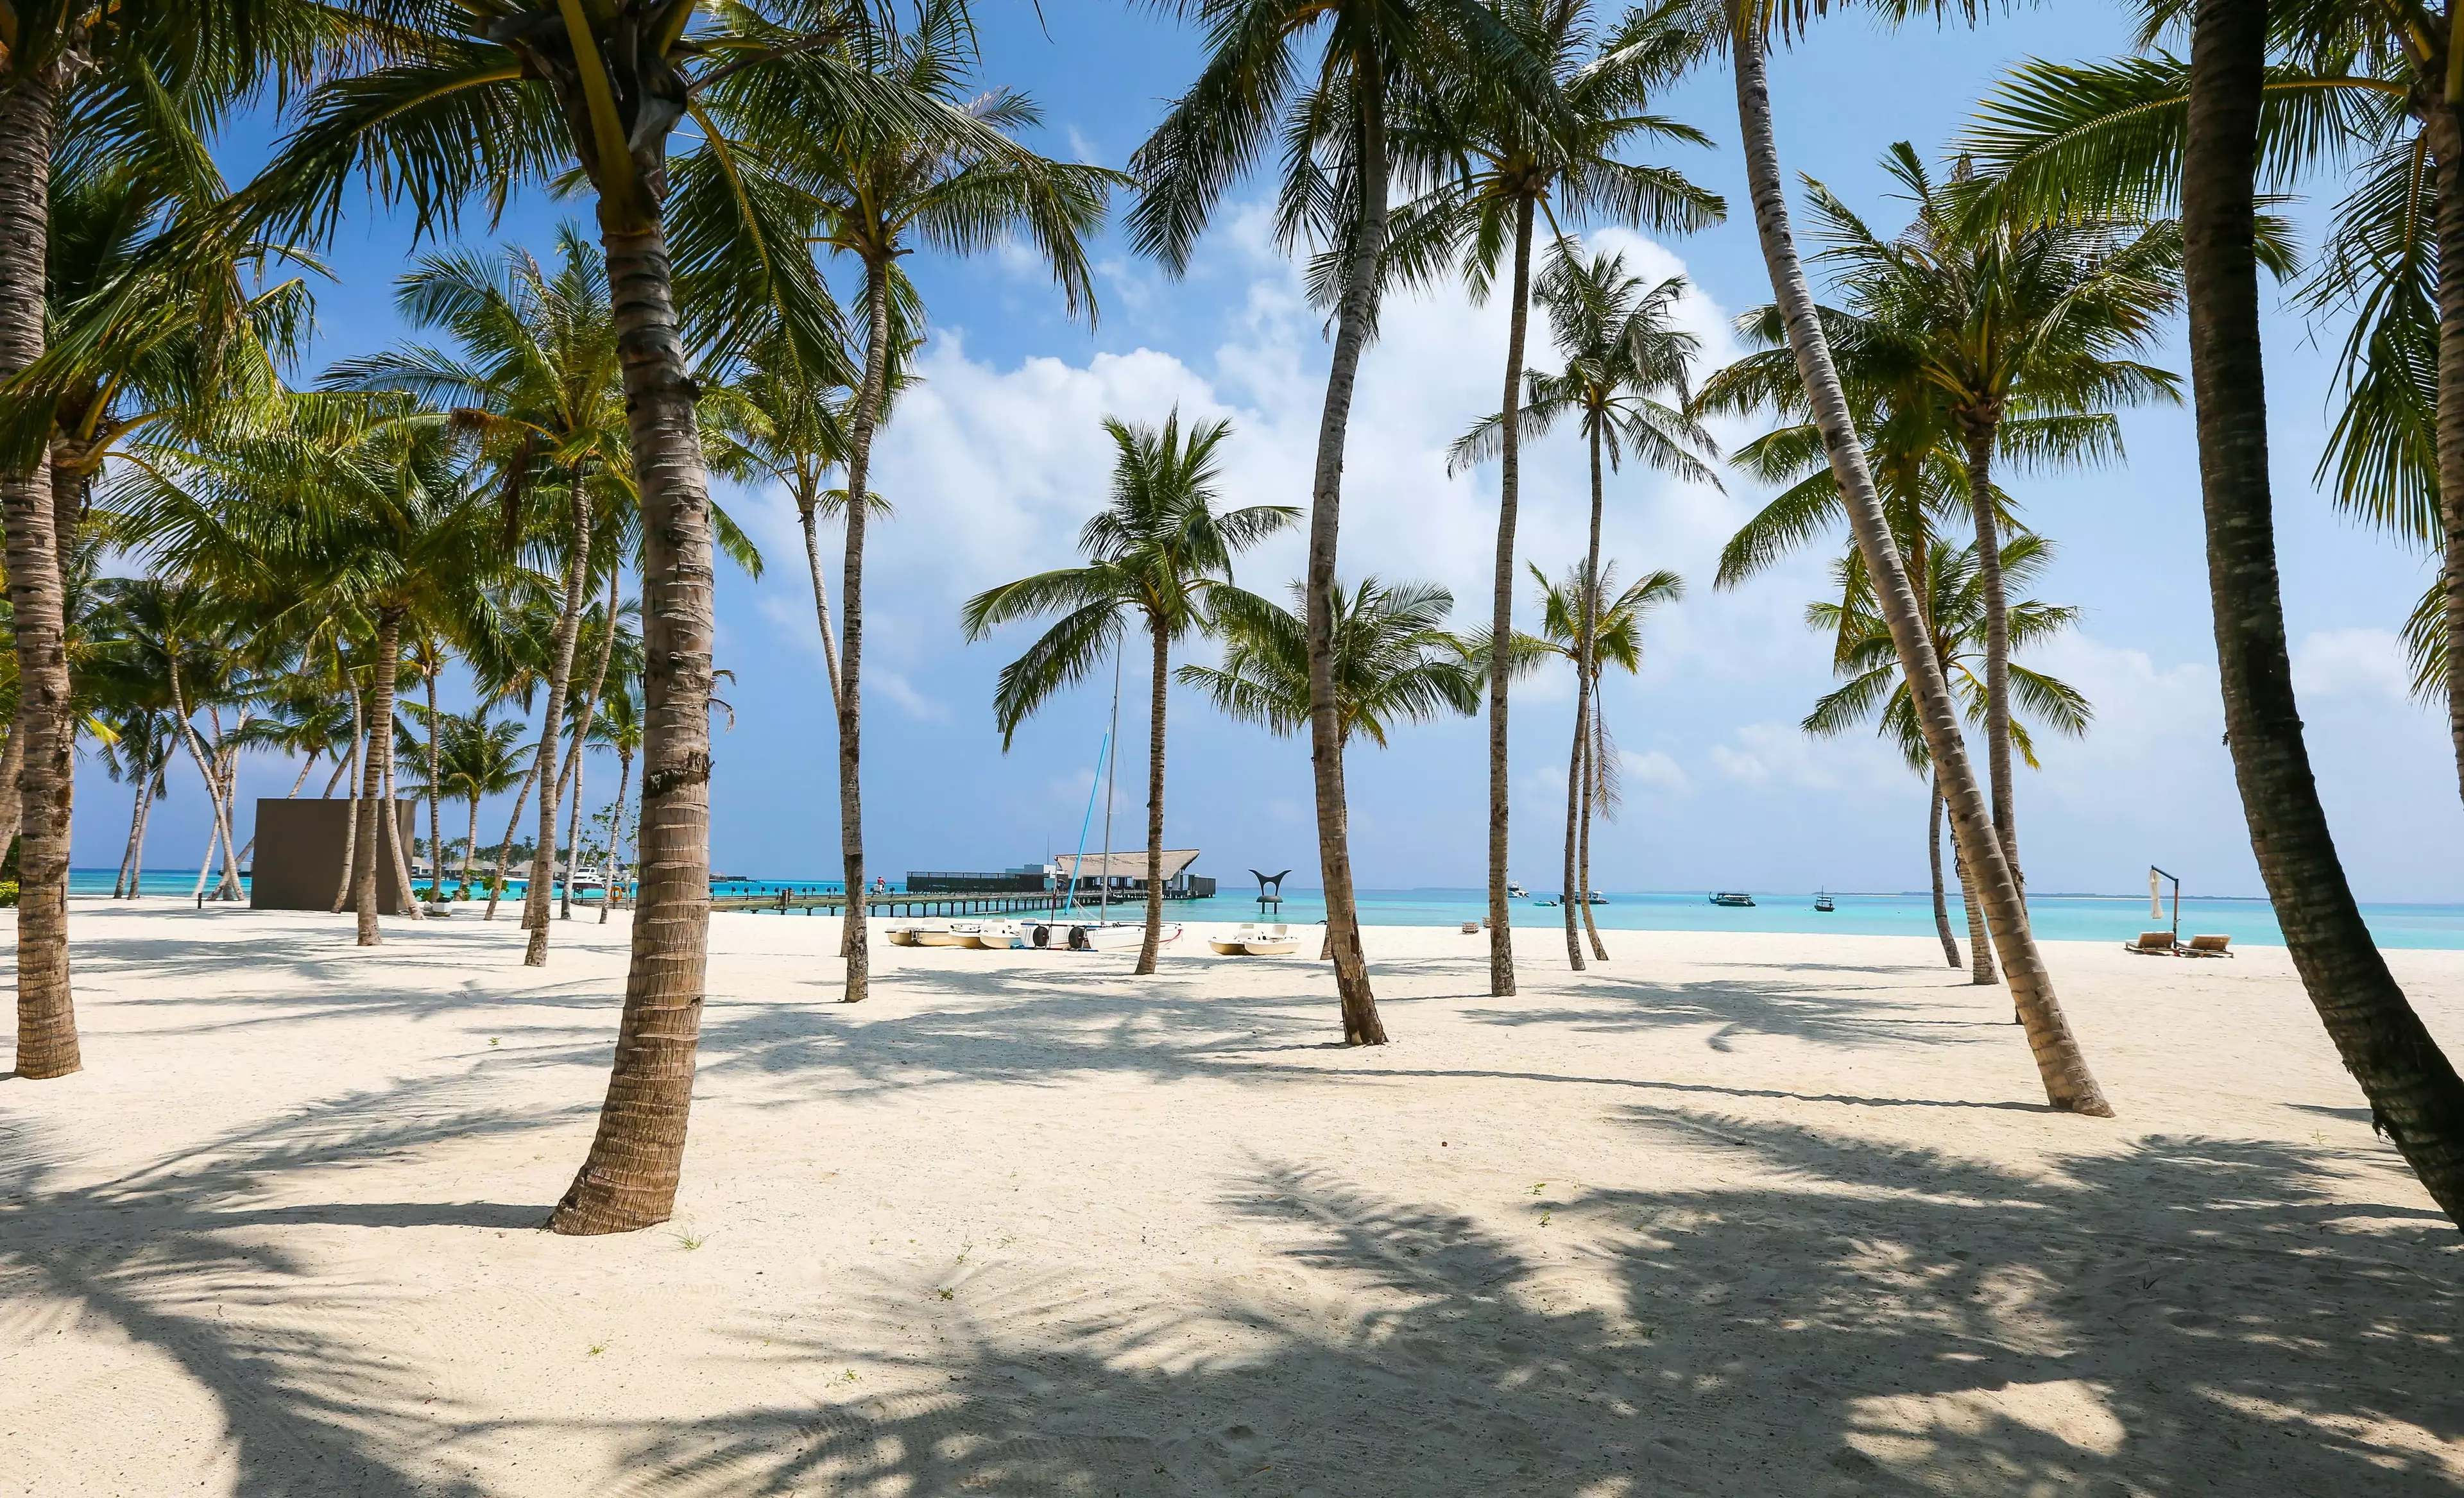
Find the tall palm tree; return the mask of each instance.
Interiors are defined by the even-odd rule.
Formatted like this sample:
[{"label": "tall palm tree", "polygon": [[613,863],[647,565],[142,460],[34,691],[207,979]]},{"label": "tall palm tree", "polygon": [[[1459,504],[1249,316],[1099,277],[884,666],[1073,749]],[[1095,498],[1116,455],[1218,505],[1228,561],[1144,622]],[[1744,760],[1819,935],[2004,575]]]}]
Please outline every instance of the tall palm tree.
[{"label": "tall palm tree", "polygon": [[[651,13],[615,0],[563,0],[550,9],[517,0],[468,0],[389,14],[378,67],[343,72],[307,97],[303,121],[248,193],[249,208],[293,229],[331,229],[345,190],[363,178],[416,209],[418,229],[451,228],[465,203],[574,174],[594,191],[624,363],[627,428],[645,540],[646,716],[642,909],[607,1100],[588,1157],[551,1220],[558,1232],[634,1230],[668,1219],[681,1167],[706,970],[713,520],[693,401],[697,386],[688,343],[719,364],[781,326],[819,362],[835,357],[838,317],[802,242],[816,227],[764,148],[825,133],[859,116],[890,127],[989,134],[947,107],[849,62],[840,43],[871,30],[861,11],[802,0],[673,0]],[[688,115],[696,128],[671,157],[671,136]]]},{"label": "tall palm tree", "polygon": [[2191,356],[2211,584],[2227,734],[2256,858],[2297,969],[2344,1064],[2370,1101],[2374,1126],[2390,1136],[2440,1208],[2464,1226],[2464,1081],[2413,1010],[2360,916],[2317,794],[2293,686],[2273,533],[2257,276],[2255,202],[2269,18],[2263,0],[2209,0],[2198,8],[2192,37],[2182,191]]},{"label": "tall palm tree", "polygon": [[1561,889],[1570,963],[1576,972],[1585,968],[1574,912],[1580,910],[1595,959],[1608,957],[1590,914],[1589,842],[1595,808],[1608,809],[1617,785],[1602,712],[1595,707],[1600,679],[1611,665],[1639,675],[1642,663],[1642,626],[1649,614],[1683,598],[1684,586],[1677,573],[1660,568],[1617,592],[1616,564],[1588,558],[1554,584],[1534,563],[1529,570],[1540,590],[1542,635],[1530,645],[1568,661],[1579,674],[1578,708],[1568,765],[1568,806]]},{"label": "tall palm tree", "polygon": [[1347,1044],[1383,1044],[1385,1037],[1357,942],[1334,671],[1332,602],[1339,533],[1343,458],[1359,362],[1375,323],[1390,223],[1392,96],[1412,77],[1428,77],[1448,67],[1493,73],[1510,97],[1547,116],[1562,114],[1549,71],[1479,0],[1179,0],[1177,9],[1204,31],[1206,54],[1199,75],[1131,160],[1141,196],[1131,219],[1132,242],[1177,276],[1186,272],[1200,235],[1222,197],[1274,143],[1286,165],[1278,194],[1277,231],[1287,247],[1309,243],[1326,251],[1334,332],[1312,474],[1307,606],[1312,681],[1311,760],[1323,886],[1335,943],[1333,959]]},{"label": "tall palm tree", "polygon": [[1838,276],[1842,305],[1823,313],[1844,332],[1835,350],[1851,384],[1867,368],[1882,379],[1914,381],[1938,396],[1964,467],[1986,611],[1986,741],[1995,828],[2013,876],[2024,885],[2016,841],[2011,755],[2008,609],[1997,560],[2001,552],[1994,465],[2001,453],[2035,466],[2119,456],[2115,405],[2178,400],[2176,377],[2128,357],[2152,343],[2179,302],[2179,225],[2079,217],[2035,222],[1982,218],[1967,211],[1965,173],[1938,181],[1904,141],[1887,151],[1882,165],[1914,208],[1911,223],[1893,236],[1879,235],[1846,204],[1817,185],[1812,189],[1818,233],[1828,245],[1815,258]]},{"label": "tall palm tree", "polygon": [[[1809,606],[1807,624],[1832,638],[1834,670],[1847,682],[1820,699],[1801,726],[1811,735],[1836,735],[1871,716],[1920,776],[1928,777],[1928,844],[1938,924],[1951,966],[1959,965],[1944,909],[1939,844],[1940,796],[1932,786],[1928,751],[1863,568],[1853,553],[1832,568],[1839,598]],[[1990,710],[1991,605],[1974,543],[1938,552],[1926,579],[1925,609],[1935,647],[1969,724],[1983,726]],[[2084,695],[2057,678],[2006,660],[2009,687],[2016,706],[2060,733],[2084,734],[2093,713]],[[2073,627],[2079,610],[2028,599],[2008,606],[2005,639],[2013,653]],[[2000,572],[2008,584],[2031,586],[2052,559],[2052,543],[2032,533],[2005,542]],[[1979,903],[1962,869],[1963,898],[1969,911],[1975,982],[1994,982],[1990,949],[1975,944],[1982,926]],[[2031,769],[2038,766],[2027,722],[2015,716],[2009,724],[2014,748]]]},{"label": "tall palm tree", "polygon": [[[565,497],[565,524],[545,526],[564,586],[549,671],[537,772],[544,784],[556,771],[582,614],[591,587],[592,533],[608,474],[622,487],[631,473],[625,380],[605,267],[577,226],[567,224],[558,233],[557,271],[551,275],[526,250],[510,246],[495,256],[463,250],[423,256],[397,285],[398,308],[413,326],[446,328],[459,346],[452,354],[414,344],[337,364],[323,382],[330,388],[404,391],[452,409],[456,422],[476,434],[503,481],[507,531],[519,534],[526,496],[550,484]],[[525,964],[543,965],[560,796],[542,795],[522,919],[531,934]]]},{"label": "tall palm tree", "polygon": [[[1587,0],[1494,0],[1491,11],[1549,75],[1551,108],[1532,109],[1497,71],[1476,66],[1421,73],[1398,95],[1394,150],[1436,186],[1401,209],[1392,255],[1406,270],[1434,258],[1441,245],[1460,244],[1465,274],[1477,299],[1507,271],[1509,294],[1504,392],[1494,449],[1500,465],[1500,498],[1492,589],[1494,638],[1511,633],[1520,491],[1520,438],[1535,227],[1545,217],[1554,239],[1590,219],[1661,231],[1686,232],[1725,217],[1725,202],[1670,167],[1633,164],[1622,155],[1644,143],[1709,144],[1699,130],[1650,111],[1652,93],[1698,57],[1705,40],[1686,0],[1666,0],[1629,11],[1614,30],[1603,30]],[[1509,843],[1508,672],[1489,678],[1488,924],[1492,996],[1515,992],[1507,891]]]},{"label": "tall palm tree", "polygon": [[[847,116],[833,125],[803,132],[782,147],[817,213],[816,243],[857,262],[862,276],[862,367],[847,421],[846,493],[870,496],[872,446],[905,351],[917,338],[923,309],[896,262],[922,245],[970,254],[1022,232],[1049,269],[1071,313],[1096,314],[1086,242],[1103,220],[1111,188],[1125,178],[1105,168],[1047,159],[1016,143],[1012,136],[1040,122],[1042,113],[1028,97],[1003,88],[969,95],[979,55],[975,28],[963,0],[916,0],[908,26],[892,25],[888,15],[850,35],[840,50],[846,65],[939,105],[939,119]],[[861,683],[864,557],[869,506],[847,506],[841,638],[836,673],[842,852],[847,899],[844,938],[847,1001],[861,1001],[869,991],[861,782]]]},{"label": "tall palm tree", "polygon": [[1133,611],[1142,616],[1152,650],[1145,934],[1134,972],[1152,975],[1158,960],[1162,914],[1166,717],[1172,645],[1206,626],[1208,595],[1230,581],[1233,557],[1301,518],[1293,506],[1254,506],[1218,512],[1219,451],[1231,432],[1228,421],[1195,422],[1183,434],[1177,408],[1160,429],[1107,417],[1103,427],[1116,448],[1111,499],[1082,529],[1079,545],[1089,565],[1045,572],[987,590],[967,601],[960,619],[969,641],[980,640],[1004,622],[1057,614],[1061,618],[1022,656],[1000,672],[994,709],[1006,750],[1019,725],[1062,688],[1082,679],[1124,645],[1125,621]]},{"label": "tall palm tree", "polygon": [[[2111,1112],[2067,1024],[2027,923],[2021,895],[2003,854],[1959,730],[1953,702],[1879,494],[1794,243],[1774,139],[1764,47],[1774,30],[1795,31],[1829,7],[1827,0],[1699,0],[1721,8],[1727,25],[1746,163],[1760,244],[1815,426],[1830,459],[1863,562],[1874,581],[1879,610],[1889,626],[1934,762],[1940,771],[1958,846],[1985,898],[1989,919],[2048,1098],[2056,1108],[2103,1117]],[[1891,11],[1975,11],[1977,0],[1907,0]]]},{"label": "tall palm tree", "polygon": [[[1690,400],[1690,366],[1700,340],[1673,325],[1672,311],[1686,290],[1682,276],[1651,286],[1626,272],[1623,255],[1596,254],[1584,260],[1562,240],[1537,289],[1566,366],[1556,374],[1532,373],[1525,404],[1510,424],[1504,410],[1475,426],[1449,452],[1450,471],[1504,451],[1509,425],[1537,435],[1570,413],[1577,419],[1589,448],[1591,494],[1589,542],[1582,575],[1593,581],[1575,595],[1582,609],[1597,603],[1605,472],[1621,468],[1628,452],[1654,469],[1721,487],[1702,454],[1716,457],[1719,449],[1709,435],[1684,409]],[[1578,661],[1575,742],[1589,738],[1596,671]],[[1582,966],[1570,908],[1567,917],[1570,960],[1578,971]],[[1577,620],[1577,647],[1588,650],[1591,623]],[[1576,782],[1569,780],[1571,829]],[[1595,953],[1606,959],[1595,933]],[[1492,684],[1492,702],[1502,699]]]},{"label": "tall palm tree", "polygon": [[[435,720],[435,738],[440,749],[435,759],[435,781],[417,788],[463,802],[469,810],[459,886],[463,896],[468,897],[482,800],[510,790],[521,782],[524,748],[517,746],[523,728],[517,718],[491,719],[484,706],[468,715],[448,714]],[[439,883],[442,878],[442,848],[435,855]]]},{"label": "tall palm tree", "polygon": [[[0,385],[14,384],[46,353],[51,180],[56,165],[71,176],[112,161],[141,161],[174,177],[195,174],[194,127],[268,86],[297,82],[348,22],[347,11],[300,0],[199,0],[193,4],[133,7],[95,0],[12,1],[0,10]],[[50,465],[48,403],[11,402],[11,414],[33,416],[0,443],[0,525],[6,532],[8,584],[21,652],[18,713],[9,755],[20,764],[10,789],[22,791],[21,894],[17,953],[17,1074],[31,1079],[63,1076],[81,1068],[70,985],[65,903],[75,731],[64,638],[61,516],[73,516],[85,485],[80,474]],[[143,291],[131,288],[103,326],[143,306]]]}]

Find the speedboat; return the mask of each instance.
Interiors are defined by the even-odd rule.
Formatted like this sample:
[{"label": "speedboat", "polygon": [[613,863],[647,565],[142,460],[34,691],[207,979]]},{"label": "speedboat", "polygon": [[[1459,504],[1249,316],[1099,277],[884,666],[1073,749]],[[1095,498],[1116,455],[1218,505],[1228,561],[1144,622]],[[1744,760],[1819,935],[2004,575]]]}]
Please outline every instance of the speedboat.
[{"label": "speedboat", "polygon": [[1609,904],[1609,901],[1605,895],[1596,891],[1587,892],[1586,904],[1596,906]]},{"label": "speedboat", "polygon": [[1298,949],[1298,940],[1284,922],[1270,923],[1242,923],[1230,936],[1210,938],[1209,945],[1219,955],[1278,956],[1291,954]]},{"label": "speedboat", "polygon": [[1738,908],[1750,908],[1756,904],[1749,893],[1733,892],[1713,892],[1709,898],[1711,903],[1717,906]]},{"label": "speedboat", "polygon": [[1507,888],[1508,898],[1529,898],[1529,893],[1520,884],[1509,881]]}]

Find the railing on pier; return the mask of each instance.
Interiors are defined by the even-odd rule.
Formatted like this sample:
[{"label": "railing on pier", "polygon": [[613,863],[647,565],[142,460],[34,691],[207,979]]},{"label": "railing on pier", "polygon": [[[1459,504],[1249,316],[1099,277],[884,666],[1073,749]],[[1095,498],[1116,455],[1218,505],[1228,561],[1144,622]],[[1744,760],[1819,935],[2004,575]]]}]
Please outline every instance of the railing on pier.
[{"label": "railing on pier", "polygon": [[[923,917],[1054,913],[1057,918],[1068,916],[1073,908],[1054,892],[886,892],[864,895],[867,915]],[[843,914],[848,902],[843,889],[783,887],[776,891],[741,893],[713,893],[712,908],[715,911],[762,912]],[[1098,901],[1082,892],[1073,910],[1079,914],[1098,908]],[[1131,911],[1145,898],[1141,892],[1133,903],[1115,898],[1111,903],[1112,910]],[[1192,897],[1167,891],[1168,901]]]}]

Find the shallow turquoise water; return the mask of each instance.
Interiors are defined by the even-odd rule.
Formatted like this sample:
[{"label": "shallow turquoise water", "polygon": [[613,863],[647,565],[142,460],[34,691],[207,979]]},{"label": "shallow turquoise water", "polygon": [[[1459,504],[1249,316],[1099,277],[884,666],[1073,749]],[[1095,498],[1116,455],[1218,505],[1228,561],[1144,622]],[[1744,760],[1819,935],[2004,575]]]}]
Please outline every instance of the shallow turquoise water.
[{"label": "shallow turquoise water", "polygon": [[[1836,912],[1816,913],[1810,893],[1755,892],[1750,910],[1712,906],[1705,892],[1606,893],[1608,903],[1594,908],[1595,919],[1603,929],[1929,936],[1934,928],[1928,894],[1835,894]],[[2036,935],[2047,940],[2125,940],[2142,930],[2169,926],[2171,914],[2150,923],[2145,899],[2121,896],[2044,895],[2029,899]],[[2380,945],[2393,949],[2464,949],[2464,905],[2377,903],[2361,909]],[[1485,896],[1476,888],[1360,892],[1363,919],[1371,924],[1445,926],[1482,917]],[[2193,898],[2181,901],[2182,934],[2225,934],[2243,945],[2282,945],[2282,936],[2267,900]],[[1174,904],[1171,913],[1184,920],[1231,921],[1258,918],[1255,898],[1221,893],[1213,899]],[[837,880],[745,880],[718,887],[728,893],[837,890]],[[1281,917],[1295,924],[1316,923],[1324,914],[1317,892],[1295,890],[1285,900]],[[146,872],[146,893],[187,895],[194,889],[195,870]],[[1561,924],[1562,911],[1519,900],[1511,907],[1514,926],[1538,928]],[[73,894],[108,894],[114,870],[75,870],[70,877]],[[1955,933],[1965,941],[1965,920],[1954,897],[1950,911]]]}]

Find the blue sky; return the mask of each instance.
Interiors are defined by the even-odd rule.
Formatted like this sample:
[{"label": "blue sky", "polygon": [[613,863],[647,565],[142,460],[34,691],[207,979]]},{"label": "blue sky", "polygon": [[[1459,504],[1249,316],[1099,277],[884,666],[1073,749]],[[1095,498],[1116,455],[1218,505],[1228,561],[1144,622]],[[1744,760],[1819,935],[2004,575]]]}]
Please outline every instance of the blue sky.
[{"label": "blue sky", "polygon": [[[1100,325],[1068,321],[1047,278],[1015,252],[913,266],[933,316],[924,377],[883,436],[875,486],[900,512],[872,534],[867,662],[868,842],[874,870],[1001,868],[1073,844],[1109,702],[1107,682],[1071,692],[1001,749],[989,708],[995,672],[1031,637],[1023,627],[970,648],[958,636],[957,605],[982,586],[1068,561],[1077,525],[1101,498],[1109,469],[1100,418],[1159,419],[1172,407],[1231,419],[1227,502],[1304,504],[1326,355],[1320,325],[1265,229],[1254,184],[1227,204],[1189,276],[1173,282],[1111,234],[1099,249]],[[1763,496],[1733,474],[1724,493],[1632,472],[1611,482],[1607,549],[1627,573],[1671,566],[1692,584],[1687,600],[1655,621],[1642,676],[1610,683],[1605,708],[1626,761],[1628,806],[1595,837],[1599,888],[1914,889],[1925,880],[1922,785],[1876,740],[1809,740],[1794,725],[1830,683],[1827,649],[1800,622],[1835,549],[1817,548],[1732,593],[1709,586],[1716,549]],[[2126,416],[2127,465],[2082,474],[2013,478],[2029,519],[2061,547],[2039,596],[2083,608],[2079,631],[2032,658],[2088,693],[2099,717],[2085,739],[2051,742],[2019,785],[2018,832],[2035,891],[2131,891],[2155,861],[2204,893],[2259,892],[2221,735],[2189,411],[2158,408]],[[2348,870],[2364,899],[2464,900],[2454,775],[2439,716],[2409,700],[2394,632],[2431,575],[2428,559],[2335,514],[2312,484],[2339,329],[2280,312],[2268,328],[2274,453],[2287,605],[2312,751]],[[1443,446],[1498,400],[1504,313],[1450,294],[1393,302],[1364,372],[1348,458],[1342,573],[1444,583],[1465,625],[1485,612],[1496,472],[1446,476]],[[837,867],[833,735],[792,508],[781,496],[738,490],[722,497],[770,558],[763,580],[721,573],[719,650],[736,725],[717,739],[712,839],[717,868],[755,876],[828,876]],[[2123,10],[2073,0],[1966,33],[1835,19],[1772,65],[1783,162],[1830,185],[1880,224],[1899,222],[1875,162],[1894,140],[1936,153],[2000,73],[2020,57],[2107,55],[2127,39]],[[1192,38],[1154,10],[1050,0],[984,7],[985,78],[1031,91],[1046,109],[1045,149],[1120,165],[1196,65]],[[1314,866],[1306,746],[1224,721],[1178,692],[1172,702],[1168,839],[1205,849],[1199,872]],[[1484,874],[1485,729],[1471,720],[1403,730],[1390,749],[1353,752],[1354,857],[1366,887],[1475,885]],[[1741,209],[1727,226],[1664,244],[1605,231],[1639,271],[1689,276],[1687,318],[1720,358],[1731,316],[1770,297],[1744,205],[1728,76],[1708,70],[1662,101],[1718,144],[1667,157]],[[1514,874],[1531,888],[1554,887],[1572,682],[1547,679],[1517,690],[1513,719]],[[330,249],[338,282],[319,293],[318,363],[399,337],[390,296],[408,225],[362,205]],[[1578,442],[1549,438],[1529,458],[1519,552],[1553,573],[1579,556],[1586,492]],[[185,763],[150,827],[148,866],[176,869],[207,841],[205,799]],[[80,775],[77,865],[116,863],[125,833],[126,793],[90,764]],[[588,204],[518,203],[498,237],[544,249],[554,225]],[[1243,583],[1276,589],[1301,567],[1297,538],[1243,559]],[[1134,747],[1121,767],[1116,843],[1142,826],[1143,760]],[[243,798],[285,793],[294,769],[266,758],[243,772]],[[1122,737],[1147,740],[1134,658]],[[263,147],[257,121],[226,152],[237,171]],[[2178,333],[2155,362],[2186,372]]]}]

